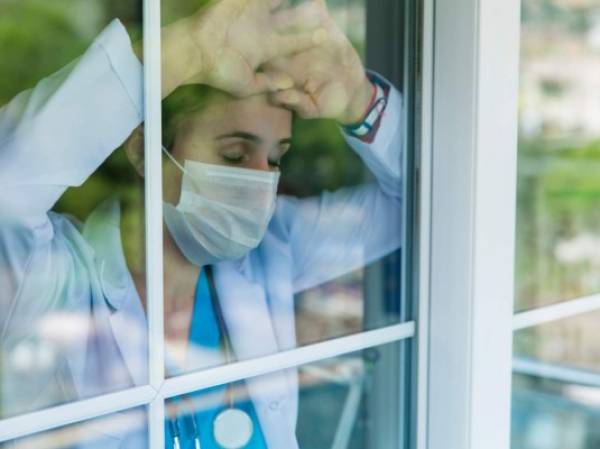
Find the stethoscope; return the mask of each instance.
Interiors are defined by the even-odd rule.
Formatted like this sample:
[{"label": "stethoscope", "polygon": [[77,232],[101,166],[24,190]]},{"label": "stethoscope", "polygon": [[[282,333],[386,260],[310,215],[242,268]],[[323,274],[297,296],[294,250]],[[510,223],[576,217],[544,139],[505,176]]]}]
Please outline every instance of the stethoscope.
[{"label": "stethoscope", "polygon": [[[254,426],[251,417],[243,410],[236,408],[233,385],[229,384],[227,387],[228,407],[217,414],[213,421],[213,436],[216,443],[223,449],[243,449],[250,441],[254,432]],[[231,343],[220,305],[214,279],[212,266],[206,266],[205,270],[208,282],[210,296],[222,340],[225,357],[225,364],[233,362],[233,353]],[[174,418],[168,420],[174,449],[181,449],[181,434],[180,417],[177,411],[179,407],[175,403],[174,408]],[[193,406],[190,410],[192,436],[194,444],[194,449],[201,449],[200,433]],[[192,402],[189,397],[184,396],[180,399],[184,402]]]},{"label": "stethoscope", "polygon": [[[168,420],[168,424],[170,429],[174,449],[181,449],[181,438],[180,427],[179,423],[180,417],[176,414],[175,418]],[[192,410],[191,416],[192,428],[192,434],[194,445],[194,449],[201,449],[200,435],[199,433],[195,415]]]}]

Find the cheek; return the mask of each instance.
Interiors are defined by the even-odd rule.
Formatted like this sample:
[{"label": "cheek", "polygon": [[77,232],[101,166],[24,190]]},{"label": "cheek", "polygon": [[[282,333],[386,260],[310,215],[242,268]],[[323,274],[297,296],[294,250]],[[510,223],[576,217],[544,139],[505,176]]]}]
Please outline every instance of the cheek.
[{"label": "cheek", "polygon": [[180,197],[181,187],[183,175],[181,171],[175,167],[172,167],[173,164],[169,164],[168,166],[163,166],[163,200],[171,204],[176,205]]}]

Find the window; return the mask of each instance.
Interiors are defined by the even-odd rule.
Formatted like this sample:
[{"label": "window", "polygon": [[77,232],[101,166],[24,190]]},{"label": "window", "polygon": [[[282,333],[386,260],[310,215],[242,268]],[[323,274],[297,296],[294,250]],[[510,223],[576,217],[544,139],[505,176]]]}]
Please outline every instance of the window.
[{"label": "window", "polygon": [[147,445],[146,411],[142,408],[127,410],[88,420],[23,437],[3,444],[3,446],[18,449],[25,449],[42,447],[56,449],[65,449],[75,447],[110,448],[123,447],[143,447]]},{"label": "window", "polygon": [[593,3],[524,1],[522,14],[519,152],[519,175],[517,235],[513,406],[512,410],[512,448],[590,448],[598,445],[599,438],[596,412],[599,382],[599,358],[596,340],[599,309],[597,274],[597,192],[596,157],[600,128],[598,124],[598,85],[593,74],[597,63],[598,5]]},{"label": "window", "polygon": [[[91,2],[63,0],[47,5],[28,0],[3,4],[0,44],[4,58],[0,96],[0,177],[4,192],[0,205],[0,283],[10,286],[8,293],[0,293],[0,447],[173,447],[178,436],[184,447],[193,447],[196,426],[203,440],[227,446],[220,438],[241,438],[236,423],[251,424],[250,437],[271,447],[393,448],[417,445],[420,388],[417,373],[424,363],[417,342],[419,256],[418,173],[419,61],[421,12],[417,1],[327,0],[331,34],[338,28],[347,58],[374,71],[355,85],[345,108],[330,117],[313,116],[289,105],[282,109],[267,95],[232,95],[220,80],[216,85],[181,82],[167,95],[170,78],[160,62],[188,63],[163,44],[171,25],[215,4],[198,1]],[[330,70],[338,53],[306,61],[302,50],[289,60],[270,59],[259,69],[262,77],[292,66]],[[368,84],[367,136],[350,120],[353,101]],[[243,412],[242,421],[227,421],[219,435],[217,416],[231,410]],[[274,210],[246,207],[269,198],[277,197]],[[201,235],[193,234],[194,211],[202,210]],[[247,29],[257,39],[265,30]]]},{"label": "window", "polygon": [[428,247],[420,252],[429,275],[421,280],[420,293],[429,299],[424,311],[429,321],[419,320],[420,347],[426,345],[429,364],[422,380],[427,399],[425,441],[423,447],[451,449],[504,449],[510,446],[510,416],[514,266],[514,250],[518,84],[519,16],[520,1],[457,1],[424,3],[425,30],[424,39],[422,148],[432,148],[422,156],[423,204],[430,200],[430,208],[423,207],[422,235]]},{"label": "window", "polygon": [[[1,97],[2,109],[2,185],[5,193],[1,202],[1,212],[0,313],[0,416],[8,417],[106,393],[121,391],[131,386],[132,376],[138,384],[147,382],[146,355],[147,337],[141,305],[131,301],[131,281],[145,275],[144,246],[144,185],[120,148],[138,114],[133,103],[141,103],[141,91],[132,101],[120,87],[123,80],[111,70],[110,59],[121,55],[107,53],[105,48],[114,49],[130,45],[125,26],[135,42],[142,34],[141,6],[134,2],[101,6],[98,2],[62,1],[45,4],[36,1],[4,2],[0,27],[0,44],[3,56]],[[122,314],[100,324],[90,313],[100,298],[106,298],[104,313],[122,310]],[[127,53],[121,62],[126,71],[119,75],[135,77],[136,61]],[[127,327],[127,346],[132,350],[121,354],[123,338],[115,339],[112,329]],[[72,60],[79,57],[82,67],[90,67],[95,76],[73,70]],[[115,363],[105,367],[100,376],[99,356],[104,351]],[[111,109],[122,111],[122,123],[110,123]],[[47,98],[61,86],[65,95]],[[69,372],[79,378],[79,382],[68,382]],[[92,94],[97,88],[106,89],[106,95]],[[121,23],[108,23],[117,16]],[[105,84],[95,82],[99,77]]]}]

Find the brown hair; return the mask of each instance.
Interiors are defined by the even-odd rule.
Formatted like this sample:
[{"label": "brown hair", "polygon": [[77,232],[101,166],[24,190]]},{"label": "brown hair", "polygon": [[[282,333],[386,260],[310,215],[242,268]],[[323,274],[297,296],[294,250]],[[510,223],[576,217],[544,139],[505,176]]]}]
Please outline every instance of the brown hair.
[{"label": "brown hair", "polygon": [[171,151],[175,138],[178,129],[183,120],[191,114],[197,114],[218,97],[229,96],[227,93],[206,85],[194,84],[179,87],[162,102],[162,125],[163,145],[169,151]]}]

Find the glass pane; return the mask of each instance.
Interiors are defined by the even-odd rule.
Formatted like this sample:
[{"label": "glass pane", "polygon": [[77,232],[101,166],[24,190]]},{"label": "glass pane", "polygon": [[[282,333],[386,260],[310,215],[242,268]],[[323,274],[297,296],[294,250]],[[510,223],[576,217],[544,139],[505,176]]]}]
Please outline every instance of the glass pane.
[{"label": "glass pane", "polygon": [[593,312],[524,330],[515,333],[514,347],[516,356],[530,358],[554,364],[565,365],[576,367],[586,370],[600,371],[600,345],[598,345],[598,325],[600,318],[600,312]]},{"label": "glass pane", "polygon": [[600,266],[600,238],[598,201],[600,190],[599,164],[600,152],[600,81],[596,74],[599,68],[598,52],[600,48],[600,4],[594,1],[524,0],[523,5],[521,51],[519,172],[518,198],[516,310],[524,310],[590,294],[600,292],[600,278],[597,274]]},{"label": "glass pane", "polygon": [[[403,173],[411,168],[403,163],[399,73],[381,72],[396,81],[396,85],[375,74],[366,75],[364,62],[384,54],[401,65],[401,52],[393,53],[389,38],[368,28],[366,0],[340,0],[326,2],[286,2],[271,12],[266,3],[255,11],[245,10],[240,21],[224,18],[222,26],[230,30],[229,50],[257,62],[250,72],[234,72],[235,61],[221,56],[208,75],[201,75],[189,84],[165,87],[163,106],[165,241],[165,316],[168,368],[169,374],[207,367],[234,359],[219,354],[219,337],[228,332],[234,356],[244,360],[300,345],[397,323],[410,314],[400,303],[402,224]],[[213,30],[201,18],[224,13],[213,4],[195,14],[200,2],[163,0],[163,39],[169,39],[174,28],[192,18],[203,28]],[[280,39],[282,30],[288,36],[324,34],[322,42],[292,53],[276,45],[266,54],[255,49],[267,44],[265,39]],[[375,26],[401,24],[402,11],[395,6],[385,20]],[[175,61],[184,56],[167,46],[162,58]],[[271,92],[256,94],[265,78]],[[380,14],[386,6],[374,2],[368,6]],[[211,43],[197,42],[200,47],[217,45],[213,33]]]},{"label": "glass pane", "polygon": [[406,379],[400,361],[408,342],[386,345],[304,366],[297,370],[288,370],[194,393],[168,401],[167,407],[169,418],[166,423],[166,448],[171,449],[177,436],[183,449],[194,448],[194,438],[198,438],[203,447],[241,447],[264,448],[268,447],[335,448],[351,448],[388,449],[404,447],[407,434],[404,425],[406,418],[404,411],[409,409],[408,399],[403,393]]},{"label": "glass pane", "polygon": [[514,385],[512,411],[512,447],[519,449],[589,449],[600,447],[600,415],[598,411],[600,403],[600,389],[572,384],[565,384],[528,376],[516,375],[514,379]]},{"label": "glass pane", "polygon": [[[0,24],[0,146],[0,418],[145,383],[147,351],[145,315],[135,284],[145,274],[143,180],[121,146],[142,120],[142,75],[140,62],[131,45],[141,39],[141,1],[93,2],[85,0],[22,0],[1,2]],[[143,151],[130,153],[132,160],[143,167]]]},{"label": "glass pane", "polygon": [[[597,275],[599,264],[598,194],[599,190],[597,171],[600,152],[600,85],[597,79],[600,21],[600,3],[592,1],[525,0],[522,5],[519,159],[517,230],[516,311],[528,310],[600,292],[600,283]],[[512,447],[520,449],[591,448],[600,445],[598,405],[598,389],[562,383],[543,378],[519,374],[514,377]],[[600,369],[600,356],[597,345],[599,311],[561,320],[514,333],[515,356],[549,376],[568,376],[570,381],[582,383]]]},{"label": "glass pane", "polygon": [[112,414],[104,417],[35,434],[16,440],[0,443],[0,448],[13,449],[116,449],[120,448],[133,449],[148,449],[146,410],[141,408]]}]

